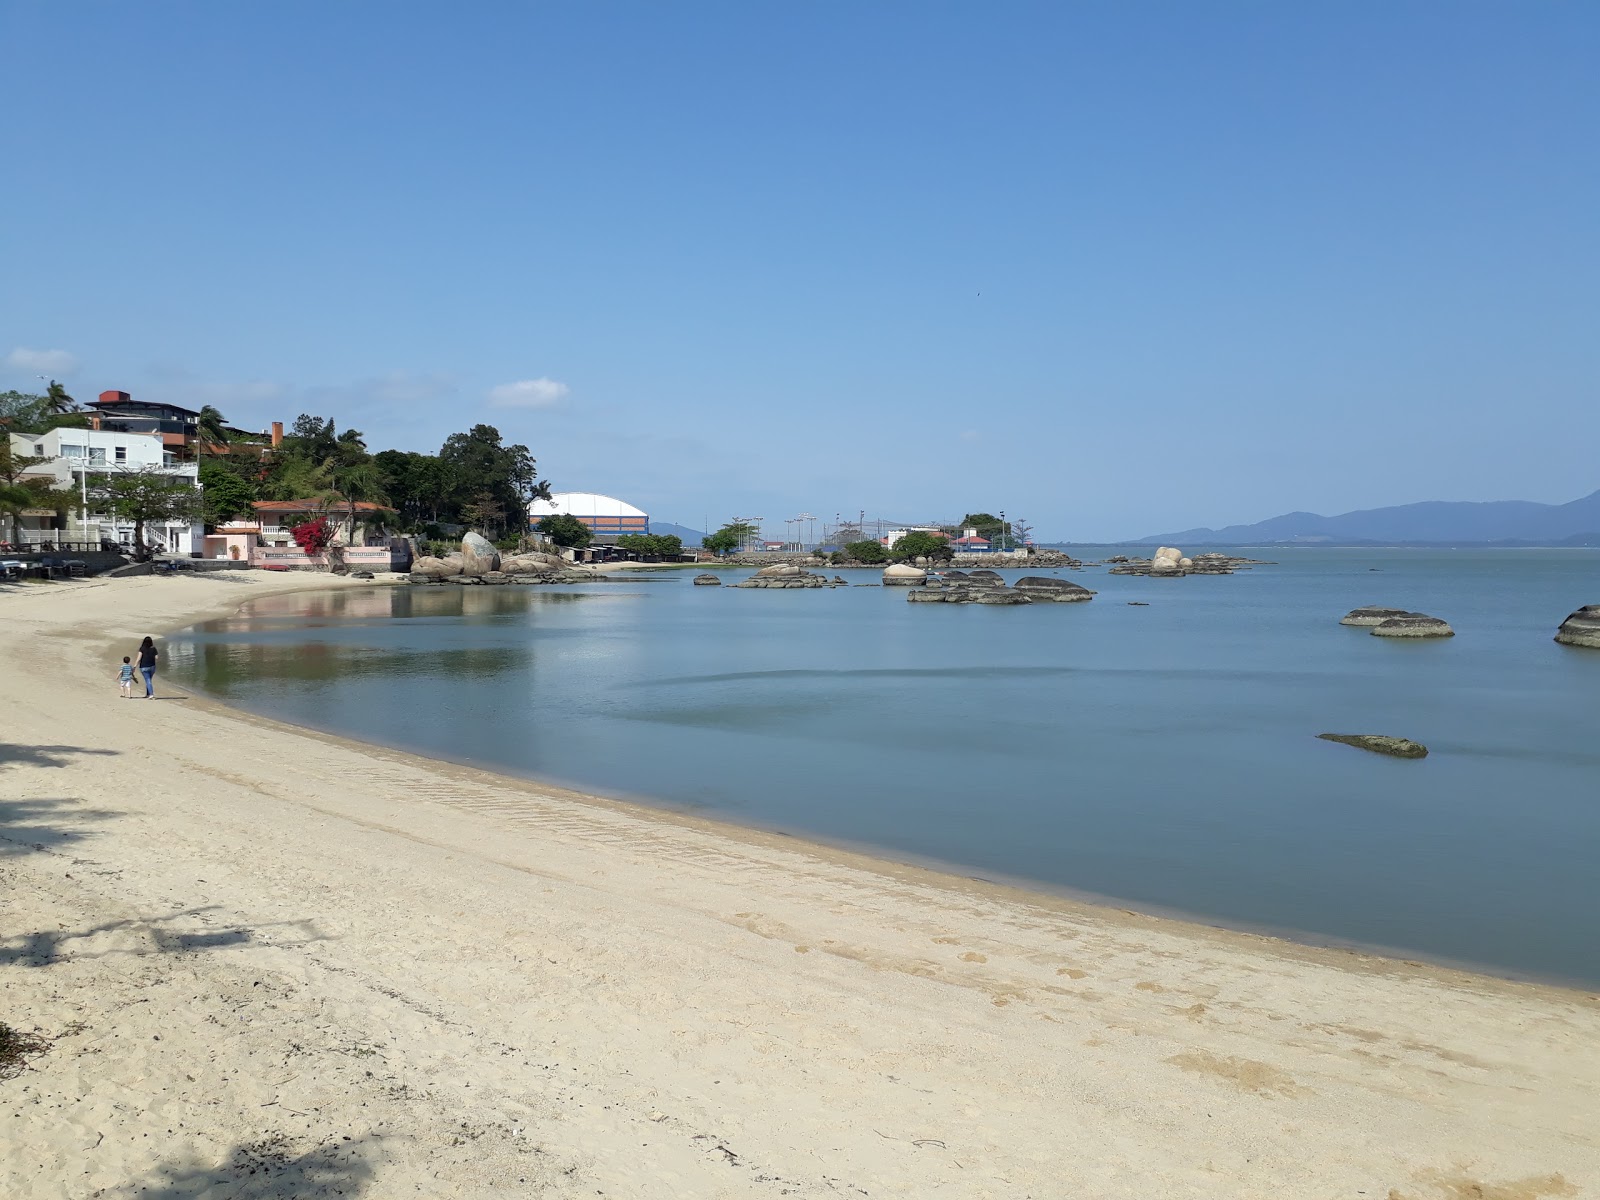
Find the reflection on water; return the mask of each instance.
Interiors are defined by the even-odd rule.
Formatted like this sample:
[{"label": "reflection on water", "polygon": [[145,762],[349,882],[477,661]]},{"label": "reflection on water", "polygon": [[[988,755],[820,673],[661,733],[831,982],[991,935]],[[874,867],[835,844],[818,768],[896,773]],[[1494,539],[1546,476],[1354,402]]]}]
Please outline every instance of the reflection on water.
[{"label": "reflection on water", "polygon": [[[1289,551],[1280,565],[1234,576],[1163,580],[1078,573],[1100,595],[1090,604],[1006,608],[908,604],[898,589],[787,591],[693,588],[683,573],[651,585],[610,582],[573,588],[381,588],[273,597],[171,644],[171,668],[231,701],[276,716],[418,750],[678,806],[1204,915],[1600,982],[1600,886],[1590,860],[1600,837],[1594,704],[1600,692],[1600,654],[1555,645],[1554,627],[1579,604],[1600,600],[1594,552]],[[1459,632],[1448,642],[1397,644],[1336,623],[1347,609],[1377,603],[1437,613]],[[1319,731],[1398,733],[1431,745],[1422,762],[1393,761],[1315,740]]]}]

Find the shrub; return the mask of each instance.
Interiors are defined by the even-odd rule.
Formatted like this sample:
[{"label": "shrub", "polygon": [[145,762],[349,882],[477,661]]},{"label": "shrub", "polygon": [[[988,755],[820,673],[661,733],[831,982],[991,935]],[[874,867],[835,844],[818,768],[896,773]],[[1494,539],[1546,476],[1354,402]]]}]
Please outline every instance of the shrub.
[{"label": "shrub", "polygon": [[332,541],[333,529],[325,516],[318,516],[295,526],[291,531],[291,536],[296,543],[306,554],[314,556],[324,552]]}]

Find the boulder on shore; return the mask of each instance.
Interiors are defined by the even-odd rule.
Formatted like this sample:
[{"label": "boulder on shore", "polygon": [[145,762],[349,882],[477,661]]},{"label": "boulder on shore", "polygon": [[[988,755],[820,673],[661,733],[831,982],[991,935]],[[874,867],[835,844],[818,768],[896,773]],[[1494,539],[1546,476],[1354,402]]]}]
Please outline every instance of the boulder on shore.
[{"label": "boulder on shore", "polygon": [[429,556],[419,556],[413,561],[410,573],[413,578],[432,579],[444,579],[461,573],[460,563],[447,559]]},{"label": "boulder on shore", "polygon": [[565,561],[556,556],[540,552],[525,552],[502,557],[499,569],[506,574],[538,574],[559,571],[565,567]]},{"label": "boulder on shore", "polygon": [[1371,628],[1371,635],[1394,638],[1446,638],[1455,636],[1453,629],[1441,619],[1420,613],[1406,613],[1385,620]]},{"label": "boulder on shore", "polygon": [[1318,738],[1390,756],[1411,759],[1425,758],[1428,754],[1427,746],[1408,739],[1384,735],[1320,733]]},{"label": "boulder on shore", "polygon": [[720,586],[722,581],[718,576],[712,573],[703,573],[694,577],[693,582],[693,586]]},{"label": "boulder on shore", "polygon": [[1392,618],[1410,615],[1408,610],[1404,610],[1377,606],[1367,606],[1352,610],[1339,620],[1341,624],[1349,626],[1375,626]]},{"label": "boulder on shore", "polygon": [[1069,580],[1053,577],[1030,576],[1019,579],[1014,586],[1016,590],[1026,593],[1036,600],[1059,602],[1078,602],[1090,600],[1097,593]]},{"label": "boulder on shore", "polygon": [[1573,646],[1600,649],[1600,605],[1587,605],[1570,614],[1559,628],[1555,638],[1558,643]]},{"label": "boulder on shore", "polygon": [[902,564],[891,564],[884,569],[882,579],[883,586],[923,586],[927,580],[927,572],[919,568]]},{"label": "boulder on shore", "polygon": [[461,545],[462,575],[481,576],[500,570],[501,561],[499,551],[486,539],[475,532],[469,532],[463,537]]}]

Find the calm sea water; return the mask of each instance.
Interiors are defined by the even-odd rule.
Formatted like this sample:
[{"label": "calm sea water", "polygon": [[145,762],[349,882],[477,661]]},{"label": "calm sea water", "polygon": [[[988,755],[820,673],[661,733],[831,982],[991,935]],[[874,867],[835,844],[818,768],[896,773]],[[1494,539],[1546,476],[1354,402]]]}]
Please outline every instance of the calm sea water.
[{"label": "calm sea water", "polygon": [[[172,640],[167,660],[180,679],[237,705],[294,722],[596,791],[950,863],[970,873],[1032,880],[1199,917],[1600,984],[1600,653],[1555,645],[1554,628],[1577,605],[1600,602],[1600,555],[1593,551],[1293,550],[1257,553],[1279,563],[1230,576],[1160,580],[1109,576],[1100,568],[1061,573],[1100,591],[1089,604],[994,607],[908,604],[901,589],[790,591],[693,588],[685,571],[570,588],[385,588],[270,599]],[[1449,619],[1457,638],[1405,644],[1337,624],[1344,611],[1367,603],[1418,609]],[[1393,733],[1427,743],[1426,761],[1396,761],[1314,739],[1320,731]]]}]

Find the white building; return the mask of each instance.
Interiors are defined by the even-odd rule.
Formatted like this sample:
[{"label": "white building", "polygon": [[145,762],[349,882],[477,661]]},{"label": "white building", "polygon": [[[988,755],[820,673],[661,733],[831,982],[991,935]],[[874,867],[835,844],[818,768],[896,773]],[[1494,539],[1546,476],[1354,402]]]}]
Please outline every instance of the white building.
[{"label": "white building", "polygon": [[561,492],[553,494],[549,500],[535,500],[529,506],[529,521],[534,526],[546,516],[563,514],[572,516],[588,526],[597,539],[612,541],[618,536],[626,534],[647,534],[649,530],[649,517],[643,510],[616,498],[600,494],[581,492]]},{"label": "white building", "polygon": [[[67,529],[56,529],[54,514],[30,514],[23,516],[18,538],[28,544],[64,542],[97,544],[103,541],[132,545],[134,522],[93,511],[88,496],[88,476],[153,468],[198,489],[198,464],[176,460],[159,433],[118,432],[62,427],[40,434],[10,434],[10,444],[14,462],[22,470],[21,480],[48,479],[53,488],[75,491],[84,500],[68,516]],[[198,515],[193,522],[146,524],[146,542],[163,546],[168,553],[186,555],[202,548],[204,529]]]}]

